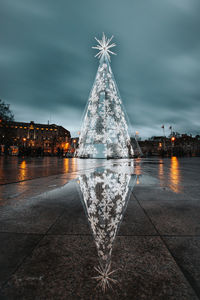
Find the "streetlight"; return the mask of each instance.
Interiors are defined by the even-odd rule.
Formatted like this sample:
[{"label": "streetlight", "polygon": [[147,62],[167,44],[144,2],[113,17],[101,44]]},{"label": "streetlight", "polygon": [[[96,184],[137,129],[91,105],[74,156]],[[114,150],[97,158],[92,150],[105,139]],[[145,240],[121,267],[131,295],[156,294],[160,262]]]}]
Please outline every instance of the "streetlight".
[{"label": "streetlight", "polygon": [[26,138],[23,138],[24,146],[25,147],[26,142]]},{"label": "streetlight", "polygon": [[135,134],[135,138],[136,142],[137,142],[139,135],[139,131],[136,131]]},{"label": "streetlight", "polygon": [[174,143],[176,138],[173,136],[171,138],[172,149],[171,153],[172,151],[172,156],[173,154]]}]

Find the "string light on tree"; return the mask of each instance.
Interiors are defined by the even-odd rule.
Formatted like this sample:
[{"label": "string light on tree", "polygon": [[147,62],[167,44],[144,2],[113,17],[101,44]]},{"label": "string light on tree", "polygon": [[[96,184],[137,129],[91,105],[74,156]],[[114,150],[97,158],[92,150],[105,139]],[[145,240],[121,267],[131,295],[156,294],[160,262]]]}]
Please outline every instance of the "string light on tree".
[{"label": "string light on tree", "polygon": [[[98,170],[94,172],[80,175],[78,181],[80,186],[80,190],[82,194],[82,201],[92,232],[96,246],[99,260],[99,265],[95,269],[98,274],[94,278],[98,281],[98,285],[101,286],[104,291],[114,283],[118,282],[112,277],[117,270],[112,270],[111,265],[111,260],[113,245],[130,197],[134,185],[136,180],[136,176],[130,176],[135,164],[129,166],[130,161],[121,166],[119,165],[112,170],[108,169],[102,170]],[[130,167],[130,175],[128,171]]]},{"label": "string light on tree", "polygon": [[128,132],[127,119],[120,95],[109,63],[111,54],[116,55],[111,49],[117,45],[115,43],[111,43],[113,36],[111,38],[107,38],[104,33],[101,40],[95,38],[98,43],[98,45],[91,48],[100,51],[94,56],[100,59],[98,70],[89,98],[85,115],[83,121],[79,141],[79,148],[76,153],[77,157],[92,158],[123,158],[132,157],[134,153],[130,140],[130,137]]}]

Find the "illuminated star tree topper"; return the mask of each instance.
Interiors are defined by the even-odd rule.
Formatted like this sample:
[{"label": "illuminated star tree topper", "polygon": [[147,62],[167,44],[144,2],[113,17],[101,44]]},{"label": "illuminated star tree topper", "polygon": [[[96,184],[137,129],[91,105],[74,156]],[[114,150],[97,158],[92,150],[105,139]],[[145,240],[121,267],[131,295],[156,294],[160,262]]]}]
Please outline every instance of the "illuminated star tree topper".
[{"label": "illuminated star tree topper", "polygon": [[103,40],[98,40],[95,36],[95,40],[100,44],[91,48],[96,49],[100,51],[94,56],[100,59],[103,55],[108,56],[107,57],[110,62],[110,54],[116,55],[116,53],[112,52],[114,51],[109,50],[117,45],[114,43],[110,44],[110,43],[112,40],[114,36],[111,36],[111,38],[107,38],[103,32],[102,39]]},{"label": "illuminated star tree topper", "polygon": [[89,97],[82,124],[79,140],[79,146],[76,152],[76,157],[87,158],[124,158],[133,157],[134,153],[132,147],[128,129],[128,121],[127,116],[123,107],[122,102],[112,71],[109,61],[110,59],[110,54],[116,54],[110,50],[116,45],[110,41],[112,41],[113,37],[107,38],[103,32],[102,40],[95,38],[99,45],[92,47],[99,51],[96,55],[99,59],[99,65],[93,86],[91,91]]}]

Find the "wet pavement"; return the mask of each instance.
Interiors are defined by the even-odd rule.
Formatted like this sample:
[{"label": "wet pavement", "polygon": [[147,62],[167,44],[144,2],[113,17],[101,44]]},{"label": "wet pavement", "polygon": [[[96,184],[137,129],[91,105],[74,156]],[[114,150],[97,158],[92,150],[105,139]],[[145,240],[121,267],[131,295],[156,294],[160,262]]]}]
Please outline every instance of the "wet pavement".
[{"label": "wet pavement", "polygon": [[129,160],[104,160],[41,158],[20,159],[16,157],[8,158],[1,157],[0,196],[0,299],[187,299],[200,299],[200,190],[199,186],[200,176],[200,158],[143,159]]}]

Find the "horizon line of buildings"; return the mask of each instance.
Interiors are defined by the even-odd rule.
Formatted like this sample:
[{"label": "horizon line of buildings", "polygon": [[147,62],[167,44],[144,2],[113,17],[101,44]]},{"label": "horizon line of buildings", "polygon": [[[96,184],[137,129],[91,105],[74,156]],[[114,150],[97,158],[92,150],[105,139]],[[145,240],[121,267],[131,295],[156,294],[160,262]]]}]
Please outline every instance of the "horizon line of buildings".
[{"label": "horizon line of buildings", "polygon": [[[26,122],[19,122],[13,121],[5,122],[1,120],[0,123],[0,139],[1,151],[6,154],[10,151],[13,152],[18,152],[22,154],[50,155],[61,154],[65,153],[71,150],[73,153],[74,145],[76,144],[76,140],[72,140],[71,136],[70,131],[66,129],[62,126],[54,124],[47,124],[35,123],[34,121]],[[10,154],[16,154],[12,153]]]},{"label": "horizon line of buildings", "polygon": [[[16,155],[55,155],[62,156],[68,154],[69,156],[73,154],[78,146],[79,137],[72,138],[70,131],[64,128],[63,126],[54,124],[47,124],[35,123],[34,121],[26,122],[21,122],[11,121],[7,122],[0,120],[0,152],[8,153]],[[173,153],[177,153],[180,155],[191,154],[200,155],[200,135],[194,136],[186,134],[180,134],[172,131],[169,137],[163,136],[153,136],[143,141],[137,134],[135,137],[142,151],[135,155],[139,155],[142,153],[145,155],[169,155]],[[137,151],[137,144],[134,148],[136,149],[135,154]],[[134,143],[133,138],[131,138],[133,145]]]}]

